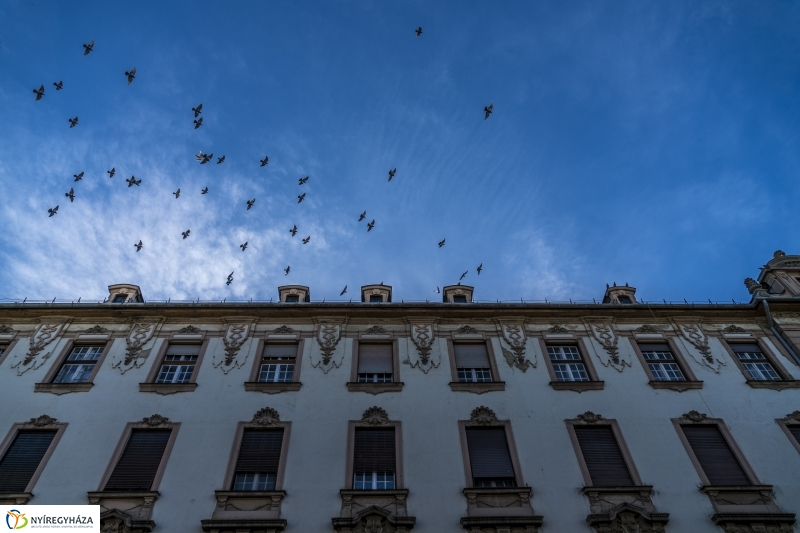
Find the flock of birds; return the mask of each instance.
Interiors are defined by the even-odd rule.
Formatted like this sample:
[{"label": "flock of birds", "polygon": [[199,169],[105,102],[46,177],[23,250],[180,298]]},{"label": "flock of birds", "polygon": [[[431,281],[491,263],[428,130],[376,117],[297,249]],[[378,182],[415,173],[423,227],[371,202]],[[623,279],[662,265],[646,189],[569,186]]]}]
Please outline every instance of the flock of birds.
[{"label": "flock of birds", "polygon": [[[194,129],[200,128],[203,124],[203,118],[202,114],[203,104],[201,103],[191,109],[194,114]],[[213,153],[205,154],[201,151],[195,157],[201,166],[213,160]],[[136,79],[136,66],[124,72],[128,86]],[[45,87],[42,83],[38,89],[33,89],[36,101],[41,100],[45,94]],[[83,44],[83,55],[87,56],[93,51],[95,42],[91,41],[87,44]],[[140,186],[142,181],[132,176],[126,180],[128,187]],[[484,107],[484,120],[488,119],[493,111],[493,104]],[[74,186],[64,195],[73,203],[75,198]],[[70,124],[69,128],[73,128],[78,125],[79,116],[68,118]],[[256,202],[256,197],[246,201],[246,211],[252,209]],[[49,218],[58,214],[59,204],[52,208],[48,208]],[[388,171],[388,183],[393,180],[397,172],[397,167]],[[270,157],[266,156],[260,160],[260,167],[268,166]],[[375,218],[367,223],[367,233],[375,228]],[[57,92],[63,89],[63,80],[53,83]],[[141,239],[133,245],[138,253],[143,247],[143,243]],[[84,175],[83,171],[73,176],[75,182],[81,181]],[[297,196],[297,202],[301,204],[307,195],[303,192]],[[226,285],[232,285],[234,271],[227,276]],[[289,231],[293,238],[298,232],[296,223]],[[300,187],[308,182],[309,176],[299,178]],[[191,229],[189,228],[181,234],[184,240],[190,236]],[[223,164],[225,160],[225,154],[217,158],[216,165]],[[113,166],[107,173],[111,179],[115,176],[116,170]],[[365,220],[367,216],[366,210],[359,215],[358,222]],[[415,31],[415,36],[420,37],[424,31],[419,26]],[[445,237],[437,243],[439,248],[444,247],[446,242]],[[173,194],[177,200],[182,193],[179,187]],[[247,249],[248,245],[247,241],[239,245],[243,252]],[[311,239],[310,235],[302,239],[302,244],[308,244]],[[284,276],[290,274],[291,268],[288,264],[284,270]],[[202,195],[208,194],[210,188],[206,186],[201,191]],[[465,278],[469,269],[460,276],[458,284]],[[479,276],[483,268],[482,262],[476,270]],[[344,295],[347,291],[347,284],[339,295]],[[440,289],[437,285],[435,292],[440,293]]]}]

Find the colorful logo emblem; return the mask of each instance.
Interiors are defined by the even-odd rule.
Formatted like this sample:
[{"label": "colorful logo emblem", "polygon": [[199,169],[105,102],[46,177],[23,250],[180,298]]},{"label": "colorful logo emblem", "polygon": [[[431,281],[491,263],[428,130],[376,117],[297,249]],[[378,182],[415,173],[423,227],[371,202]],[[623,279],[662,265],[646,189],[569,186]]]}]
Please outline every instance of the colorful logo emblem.
[{"label": "colorful logo emblem", "polygon": [[9,529],[14,530],[22,529],[28,525],[28,520],[23,513],[17,510],[7,510],[6,522]]}]

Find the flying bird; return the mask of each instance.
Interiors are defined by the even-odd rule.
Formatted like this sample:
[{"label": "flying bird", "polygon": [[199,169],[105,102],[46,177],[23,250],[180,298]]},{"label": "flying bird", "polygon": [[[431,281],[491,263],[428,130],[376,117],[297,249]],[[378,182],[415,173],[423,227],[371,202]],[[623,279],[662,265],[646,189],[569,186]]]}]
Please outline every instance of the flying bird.
[{"label": "flying bird", "polygon": [[248,245],[248,244],[247,240],[246,242],[238,246],[243,250],[241,251],[245,251]]},{"label": "flying bird", "polygon": [[299,180],[299,185],[303,185],[308,181],[309,177],[310,176],[305,176],[307,177],[301,178]]},{"label": "flying bird", "polygon": [[358,220],[358,222],[359,222],[365,219],[366,215],[366,209],[360,216]]},{"label": "flying bird", "polygon": [[37,95],[36,96],[35,100],[37,101],[41,99],[43,97],[44,93],[44,88],[43,83],[38,90],[34,88],[33,92]]},{"label": "flying bird", "polygon": [[477,273],[479,276],[483,268],[481,263],[477,268]]},{"label": "flying bird", "polygon": [[109,171],[106,172],[109,174],[109,178],[113,178],[113,177],[115,174],[115,169],[113,166],[112,169]]},{"label": "flying bird", "polygon": [[63,86],[63,82],[61,81],[57,82],[52,83],[55,87],[57,91],[60,90],[62,90]]},{"label": "flying bird", "polygon": [[285,270],[284,268],[285,275],[288,275],[290,271],[290,266],[287,266]]},{"label": "flying bird", "polygon": [[84,174],[84,172],[83,171],[78,174],[74,175],[74,181],[76,182],[82,180],[82,178]]},{"label": "flying bird", "polygon": [[84,49],[84,55],[88,55],[93,49],[94,43],[94,41],[92,41],[87,45],[88,44],[83,44]]},{"label": "flying bird", "polygon": [[416,36],[419,37],[423,32],[422,28],[420,27],[418,27],[415,31]]},{"label": "flying bird", "polygon": [[437,286],[435,291],[434,292],[438,294],[439,293],[441,292],[439,287]]},{"label": "flying bird", "polygon": [[345,285],[344,289],[341,291],[340,296],[344,295],[347,291],[347,285]]},{"label": "flying bird", "polygon": [[306,193],[302,193],[304,194],[298,195],[298,203],[302,202],[304,199],[306,195]]},{"label": "flying bird", "polygon": [[130,71],[126,71],[125,74],[127,77],[127,83],[130,84],[135,78],[136,71],[136,67],[133,67]]},{"label": "flying bird", "polygon": [[302,240],[302,244],[307,244],[310,240],[310,235],[308,236]]},{"label": "flying bird", "polygon": [[439,249],[440,248],[444,246],[445,244],[446,239],[442,239],[438,244]]},{"label": "flying bird", "polygon": [[294,235],[295,236],[298,230],[296,225],[294,225],[292,229],[289,230],[293,238]]},{"label": "flying bird", "polygon": [[180,194],[180,188],[178,188],[177,191],[176,191],[171,194],[174,194],[177,200],[179,198]]},{"label": "flying bird", "polygon": [[219,157],[217,163],[218,164],[220,164],[224,162],[225,160],[225,155]]},{"label": "flying bird", "polygon": [[198,161],[199,161],[201,165],[204,164],[208,163],[213,157],[213,153],[211,154],[204,154],[200,152],[195,156]]},{"label": "flying bird", "polygon": [[136,247],[136,252],[139,252],[141,249],[143,245],[142,240],[141,240],[137,243],[133,245]]},{"label": "flying bird", "polygon": [[200,119],[195,119],[194,122],[194,129],[198,129],[201,125],[202,126],[203,121],[203,117],[198,118]]},{"label": "flying bird", "polygon": [[247,201],[247,210],[250,210],[253,206],[256,201],[255,197],[254,199],[250,200]]},{"label": "flying bird", "polygon": [[372,221],[367,224],[368,228],[368,232],[369,232],[374,228],[375,224],[375,220],[373,219]]},{"label": "flying bird", "polygon": [[265,156],[265,158],[260,160],[260,166],[265,166],[268,164],[269,160],[268,156]]},{"label": "flying bird", "polygon": [[72,202],[74,201],[74,189],[72,188],[68,191],[70,192],[65,193],[65,196],[69,198],[71,203]]},{"label": "flying bird", "polygon": [[50,208],[48,209],[49,217],[51,217],[57,214],[57,212],[59,207],[58,205],[54,208]]},{"label": "flying bird", "polygon": [[191,229],[188,229],[184,232],[182,232],[183,237],[184,241],[190,234]]},{"label": "flying bird", "polygon": [[194,116],[195,118],[199,116],[201,114],[203,105],[201,102],[197,107],[192,108],[193,113],[194,111]]},{"label": "flying bird", "polygon": [[128,185],[129,188],[133,186],[133,185],[140,186],[141,180],[142,179],[136,180],[135,178],[132,174],[131,178],[130,178],[125,181],[129,184]]},{"label": "flying bird", "polygon": [[461,277],[459,279],[459,283],[468,273],[468,271],[464,271],[466,272],[462,273]]},{"label": "flying bird", "polygon": [[485,107],[484,108],[485,116],[485,120],[488,119],[491,114],[493,110],[493,103],[492,103]]},{"label": "flying bird", "polygon": [[232,283],[233,279],[233,273],[235,272],[231,272],[228,276],[227,278],[226,285],[230,285]]},{"label": "flying bird", "polygon": [[388,181],[390,182],[394,177],[396,173],[397,168],[393,168],[395,169],[390,170],[388,174]]},{"label": "flying bird", "polygon": [[71,128],[75,127],[78,123],[78,117],[77,115],[74,119],[70,118],[71,119],[68,119],[70,123],[70,128]]},{"label": "flying bird", "polygon": [[209,189],[207,188],[209,187],[205,187],[201,192],[201,194],[207,194]]}]

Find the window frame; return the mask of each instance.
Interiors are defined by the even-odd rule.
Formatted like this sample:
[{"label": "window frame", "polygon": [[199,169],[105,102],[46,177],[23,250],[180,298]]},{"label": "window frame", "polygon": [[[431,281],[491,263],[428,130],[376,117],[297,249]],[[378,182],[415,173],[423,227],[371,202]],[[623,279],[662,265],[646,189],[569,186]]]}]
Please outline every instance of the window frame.
[{"label": "window frame", "polygon": [[[609,419],[603,418],[597,415],[597,419],[593,422],[588,422],[581,418],[570,419],[565,420],[568,432],[585,484],[584,489],[595,488],[602,490],[607,490],[613,488],[650,487],[643,483],[630,451],[621,432],[618,422],[614,419]],[[606,426],[610,426],[611,428],[632,480],[634,484],[630,487],[615,487],[595,486],[591,478],[575,429],[576,426],[589,427]]]},{"label": "window frame", "polygon": [[[71,338],[64,346],[45,376],[42,382],[36,383],[34,387],[34,392],[47,392],[59,395],[74,392],[88,392],[94,385],[93,381],[111,348],[114,342],[114,338],[106,338],[105,340],[89,339]],[[67,359],[74,348],[84,346],[99,346],[104,345],[103,349],[86,381],[78,383],[53,383],[55,379],[64,365],[67,364]]]},{"label": "window frame", "polygon": [[[456,338],[446,337],[448,355],[451,373],[451,381],[449,385],[452,391],[465,392],[480,394],[491,391],[501,391],[505,390],[505,382],[500,380],[499,373],[493,346],[492,338],[487,338],[482,335],[479,338],[476,334],[474,338]],[[490,382],[460,382],[458,378],[458,370],[455,355],[455,344],[459,343],[470,344],[485,343],[486,347],[490,371],[492,379]]]},{"label": "window frame", "polygon": [[[204,336],[199,336],[195,339],[174,338],[172,337],[163,339],[162,343],[151,367],[145,382],[139,384],[139,388],[140,392],[152,392],[165,395],[174,393],[194,391],[197,387],[196,382],[200,367],[209,344],[209,339]],[[156,383],[156,379],[160,373],[162,366],[167,363],[165,358],[170,345],[191,345],[200,346],[197,359],[194,363],[194,369],[188,383]]]},{"label": "window frame", "polygon": [[[489,424],[477,424],[470,420],[459,420],[458,425],[466,485],[465,489],[474,489],[484,492],[490,492],[494,490],[517,490],[524,489],[526,486],[523,479],[521,467],[510,420],[496,420]],[[468,443],[465,430],[469,427],[479,428],[488,427],[503,427],[505,432],[506,442],[514,471],[514,475],[516,486],[512,488],[508,487],[475,487],[470,460]]]},{"label": "window frame", "polygon": [[[305,339],[295,334],[292,339],[287,336],[279,338],[262,338],[258,341],[256,354],[248,381],[244,383],[246,391],[251,391],[262,392],[270,394],[289,391],[298,391],[302,385],[300,381],[301,364],[305,347]],[[268,344],[297,344],[297,353],[295,359],[292,381],[288,382],[262,382],[258,381],[264,352]]]},{"label": "window frame", "polygon": [[14,348],[19,339],[14,338],[16,335],[10,339],[4,339],[0,342],[0,346],[4,346],[5,350],[0,356],[0,365],[2,365],[5,360]]},{"label": "window frame", "polygon": [[[604,387],[604,381],[600,380],[586,348],[586,337],[582,337],[570,339],[553,339],[549,341],[541,337],[537,337],[545,364],[551,379],[549,385],[556,390],[570,390],[580,392],[591,390],[602,390]],[[557,379],[547,347],[550,346],[576,346],[584,366],[589,377],[589,381],[560,381]]]},{"label": "window frame", "polygon": [[[629,337],[628,339],[642,366],[648,378],[650,386],[655,389],[668,389],[680,392],[691,389],[701,389],[703,385],[703,381],[698,380],[688,363],[684,355],[675,341],[675,336],[669,335],[662,338],[643,338]],[[639,344],[666,344],[669,346],[673,359],[683,374],[685,379],[684,381],[664,381],[655,379],[641,348]]]},{"label": "window frame", "polygon": [[[345,479],[344,490],[353,491],[359,493],[378,493],[384,491],[401,491],[405,489],[403,471],[402,422],[393,420],[385,420],[378,424],[372,424],[363,420],[350,420],[348,423],[347,446],[347,451],[345,467]],[[356,428],[373,429],[379,429],[394,428],[395,438],[395,485],[394,489],[354,489],[354,470],[355,433]]]},{"label": "window frame", "polygon": [[795,427],[800,428],[800,411],[796,411],[783,418],[776,419],[776,421],[788,438],[790,442],[800,454],[800,441],[791,432],[790,427]]},{"label": "window frame", "polygon": [[[232,445],[228,463],[223,483],[223,488],[218,491],[227,492],[246,493],[252,495],[279,492],[283,492],[283,486],[291,429],[292,421],[275,421],[268,425],[263,425],[253,421],[239,421],[237,425]],[[236,491],[232,490],[235,474],[236,465],[245,429],[276,429],[283,428],[283,436],[281,444],[281,450],[279,458],[279,465],[276,478],[275,489],[268,491]]]},{"label": "window frame", "polygon": [[4,457],[20,431],[40,431],[55,430],[56,432],[47,450],[41,459],[37,468],[22,493],[6,493],[0,492],[0,500],[15,498],[17,503],[23,505],[27,503],[33,496],[32,492],[40,476],[45,468],[57,445],[69,423],[53,420],[51,423],[42,425],[36,423],[37,419],[34,418],[27,422],[17,423],[13,424],[3,440],[0,443],[0,460]]},{"label": "window frame", "polygon": [[[753,388],[771,388],[775,389],[792,388],[796,388],[800,387],[800,381],[794,379],[780,362],[777,356],[767,344],[763,341],[763,337],[754,337],[731,339],[719,337],[720,342],[744,377],[747,384]],[[732,346],[738,344],[757,344],[766,361],[771,364],[773,368],[780,378],[779,380],[757,380],[749,378],[749,373],[744,367]]]},{"label": "window frame", "polygon": [[[390,335],[381,335],[381,338],[372,338],[368,337],[356,338],[352,339],[352,356],[350,380],[347,384],[347,387],[350,392],[367,392],[373,394],[377,394],[387,392],[400,392],[404,386],[404,382],[400,381],[400,371],[398,339]],[[358,382],[359,345],[362,343],[367,344],[390,344],[392,348],[392,382]]]}]

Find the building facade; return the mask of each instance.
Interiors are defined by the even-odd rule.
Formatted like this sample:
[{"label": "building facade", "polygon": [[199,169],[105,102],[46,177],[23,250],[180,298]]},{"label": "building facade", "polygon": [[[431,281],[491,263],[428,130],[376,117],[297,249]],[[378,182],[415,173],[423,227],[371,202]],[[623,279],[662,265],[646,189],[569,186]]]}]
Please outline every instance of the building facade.
[{"label": "building facade", "polygon": [[749,304],[667,305],[638,303],[634,287],[610,286],[599,304],[473,304],[471,286],[445,286],[442,303],[396,303],[389,285],[364,285],[360,303],[316,303],[305,286],[279,287],[279,303],[149,304],[135,285],[112,285],[106,304],[3,304],[0,313],[0,504],[100,504],[104,533],[164,531],[175,532],[244,533],[332,531],[358,533],[442,532],[499,533],[538,532],[792,532],[800,509],[800,258],[778,251],[757,278],[744,281],[753,297]]}]

